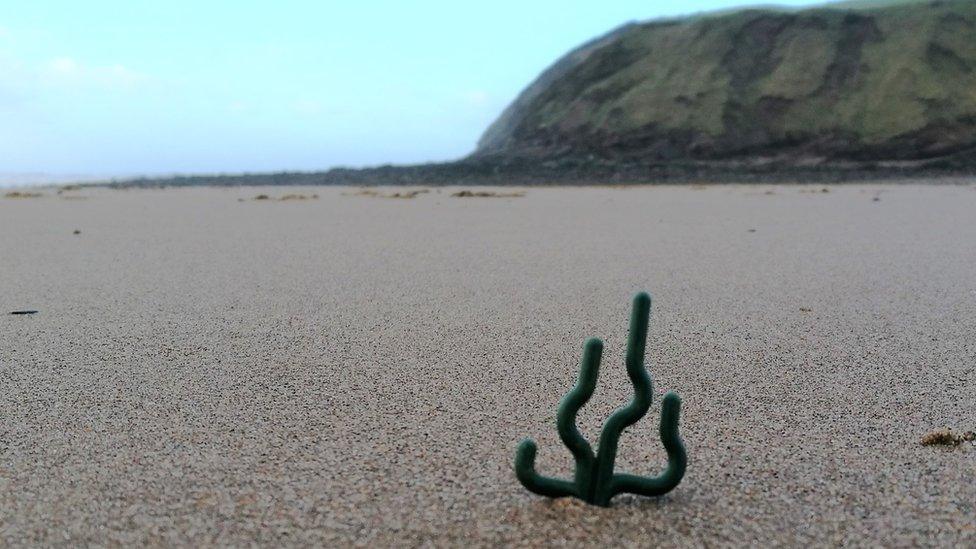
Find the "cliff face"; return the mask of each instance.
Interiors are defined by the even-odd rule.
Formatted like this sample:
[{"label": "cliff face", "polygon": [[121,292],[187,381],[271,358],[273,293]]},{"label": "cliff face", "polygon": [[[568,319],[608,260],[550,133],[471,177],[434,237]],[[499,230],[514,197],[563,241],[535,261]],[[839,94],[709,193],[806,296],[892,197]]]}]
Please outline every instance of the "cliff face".
[{"label": "cliff face", "polygon": [[835,7],[797,11],[747,10],[728,14],[624,26],[567,54],[533,82],[483,135],[474,158],[592,156],[609,159],[690,160],[789,158],[799,162],[828,160],[917,160],[976,151],[976,0],[949,0],[856,9]]}]

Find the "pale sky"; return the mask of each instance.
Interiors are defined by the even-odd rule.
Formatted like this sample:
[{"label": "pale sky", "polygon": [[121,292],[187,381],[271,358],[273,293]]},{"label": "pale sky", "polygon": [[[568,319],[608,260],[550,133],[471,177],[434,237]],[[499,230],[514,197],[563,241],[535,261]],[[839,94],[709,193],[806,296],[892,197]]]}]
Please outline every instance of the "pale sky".
[{"label": "pale sky", "polygon": [[[207,0],[0,0],[0,174],[42,174],[46,177],[299,170],[454,159],[470,152],[482,131],[520,91],[546,67],[570,49],[625,22],[727,8],[737,4],[728,0],[638,1],[497,0],[477,3],[454,0],[383,1],[281,0],[274,2]],[[805,0],[786,0],[783,5],[815,4]]]}]

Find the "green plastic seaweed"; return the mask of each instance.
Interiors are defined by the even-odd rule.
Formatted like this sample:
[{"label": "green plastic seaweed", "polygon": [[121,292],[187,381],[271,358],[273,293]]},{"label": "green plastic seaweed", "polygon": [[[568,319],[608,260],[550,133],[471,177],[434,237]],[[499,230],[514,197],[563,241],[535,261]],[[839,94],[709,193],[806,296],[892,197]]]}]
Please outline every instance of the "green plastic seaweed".
[{"label": "green plastic seaweed", "polygon": [[627,345],[626,366],[629,378],[634,388],[634,399],[626,406],[618,409],[608,418],[601,433],[596,454],[575,425],[577,413],[590,398],[595,390],[604,342],[596,338],[589,339],[584,346],[580,375],[576,385],[564,397],[558,407],[556,425],[560,437],[575,459],[575,472],[573,481],[545,477],[536,473],[534,464],[538,447],[532,439],[524,439],[516,451],[515,468],[516,476],[525,488],[534,493],[553,498],[571,496],[595,505],[606,507],[615,495],[629,493],[646,496],[660,496],[674,489],[682,480],[687,464],[687,455],[678,431],[680,398],[671,391],[663,399],[660,426],[660,436],[668,457],[668,463],[664,472],[654,479],[634,475],[613,473],[619,438],[624,429],[640,420],[649,409],[652,399],[652,386],[650,377],[644,367],[644,359],[651,299],[647,293],[641,292],[634,297]]}]

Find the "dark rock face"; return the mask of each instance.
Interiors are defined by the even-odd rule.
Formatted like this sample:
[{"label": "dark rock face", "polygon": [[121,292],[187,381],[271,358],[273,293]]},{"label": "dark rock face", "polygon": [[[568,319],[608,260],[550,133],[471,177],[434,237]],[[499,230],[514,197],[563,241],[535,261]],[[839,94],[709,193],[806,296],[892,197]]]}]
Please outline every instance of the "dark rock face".
[{"label": "dark rock face", "polygon": [[976,0],[952,0],[940,2],[902,4],[866,10],[817,9],[795,12],[758,10],[622,27],[567,54],[531,84],[484,134],[472,158],[524,157],[529,158],[593,157],[615,161],[720,161],[774,158],[799,162],[838,161],[919,161],[976,151]]}]

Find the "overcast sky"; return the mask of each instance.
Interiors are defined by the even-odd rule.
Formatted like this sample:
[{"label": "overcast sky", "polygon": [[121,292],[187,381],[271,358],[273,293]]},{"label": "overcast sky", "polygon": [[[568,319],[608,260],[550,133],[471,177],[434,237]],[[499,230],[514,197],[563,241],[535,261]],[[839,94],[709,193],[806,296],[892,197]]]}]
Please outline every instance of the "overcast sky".
[{"label": "overcast sky", "polygon": [[[636,1],[496,0],[478,3],[460,0],[342,1],[59,0],[9,1],[0,6],[0,170],[1,174],[112,175],[298,170],[453,159],[471,152],[480,133],[539,72],[574,46],[626,22],[735,6],[728,0]],[[816,3],[798,0],[780,3],[799,5]]]}]

